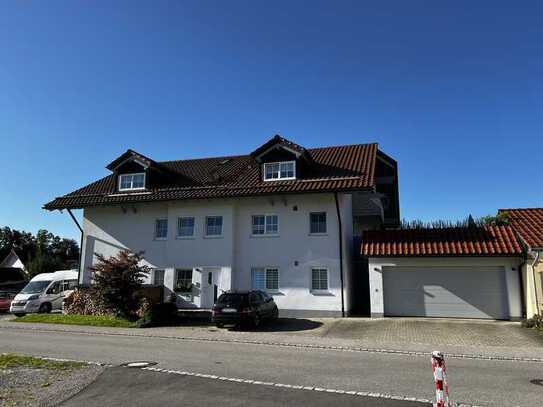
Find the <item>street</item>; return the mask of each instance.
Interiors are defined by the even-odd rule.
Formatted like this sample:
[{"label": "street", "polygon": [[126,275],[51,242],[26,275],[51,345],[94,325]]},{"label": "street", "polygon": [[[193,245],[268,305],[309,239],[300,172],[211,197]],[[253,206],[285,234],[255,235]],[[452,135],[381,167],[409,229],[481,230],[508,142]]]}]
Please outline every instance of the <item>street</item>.
[{"label": "street", "polygon": [[[159,368],[284,384],[376,393],[431,400],[433,396],[433,380],[428,356],[402,355],[271,346],[199,341],[168,338],[157,338],[85,333],[55,332],[11,328],[3,325],[0,329],[0,347],[3,351],[61,358],[95,361],[116,365],[126,362],[144,360],[156,362]],[[532,383],[543,378],[543,367],[541,363],[503,361],[468,360],[451,358],[447,362],[451,397],[453,401],[477,405],[502,406],[537,405],[543,396],[543,387]],[[234,386],[240,383],[221,383],[214,381],[204,387],[208,396],[219,395],[224,391],[224,386]],[[241,398],[235,402],[239,403],[251,397],[242,391],[233,391]],[[257,398],[265,394],[258,394],[267,390],[253,386]],[[402,405],[395,401],[388,400],[390,406]],[[290,390],[286,393],[294,395],[296,391]],[[318,399],[321,394],[311,394]],[[204,380],[199,377],[189,380]]]}]

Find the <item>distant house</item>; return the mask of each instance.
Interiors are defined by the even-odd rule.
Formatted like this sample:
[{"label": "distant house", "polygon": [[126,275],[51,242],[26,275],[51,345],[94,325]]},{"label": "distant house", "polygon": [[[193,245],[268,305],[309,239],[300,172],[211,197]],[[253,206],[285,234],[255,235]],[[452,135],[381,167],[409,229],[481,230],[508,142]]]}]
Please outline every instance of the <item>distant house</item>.
[{"label": "distant house", "polygon": [[507,213],[511,227],[517,232],[527,252],[527,258],[522,267],[523,284],[526,300],[526,316],[530,318],[537,314],[543,314],[543,208],[528,208],[524,209],[500,209],[499,213]]},{"label": "distant house", "polygon": [[19,288],[27,279],[25,266],[16,253],[13,249],[10,252],[2,262],[0,262],[0,289]]}]

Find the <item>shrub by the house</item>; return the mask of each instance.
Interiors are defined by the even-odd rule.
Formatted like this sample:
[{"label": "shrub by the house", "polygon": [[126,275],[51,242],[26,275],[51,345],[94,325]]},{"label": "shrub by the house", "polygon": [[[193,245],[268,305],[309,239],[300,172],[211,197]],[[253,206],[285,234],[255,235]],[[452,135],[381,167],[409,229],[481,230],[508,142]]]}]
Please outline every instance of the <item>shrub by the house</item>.
[{"label": "shrub by the house", "polygon": [[115,256],[107,258],[102,255],[97,255],[98,260],[96,265],[91,268],[93,275],[93,286],[96,291],[96,295],[100,298],[106,309],[110,310],[114,315],[129,319],[136,319],[141,300],[136,296],[137,291],[141,289],[144,279],[150,271],[149,267],[141,265],[142,253],[133,253],[123,250]]}]

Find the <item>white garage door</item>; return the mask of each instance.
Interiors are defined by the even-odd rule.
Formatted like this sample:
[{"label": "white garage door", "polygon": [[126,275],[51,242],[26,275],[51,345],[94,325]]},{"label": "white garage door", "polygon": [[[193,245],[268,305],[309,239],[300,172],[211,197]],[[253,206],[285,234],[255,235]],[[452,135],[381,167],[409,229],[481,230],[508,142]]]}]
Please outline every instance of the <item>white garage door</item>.
[{"label": "white garage door", "polygon": [[452,317],[465,318],[476,318],[507,319],[509,314],[505,278],[504,267],[427,267],[383,267],[384,314],[390,316]]}]

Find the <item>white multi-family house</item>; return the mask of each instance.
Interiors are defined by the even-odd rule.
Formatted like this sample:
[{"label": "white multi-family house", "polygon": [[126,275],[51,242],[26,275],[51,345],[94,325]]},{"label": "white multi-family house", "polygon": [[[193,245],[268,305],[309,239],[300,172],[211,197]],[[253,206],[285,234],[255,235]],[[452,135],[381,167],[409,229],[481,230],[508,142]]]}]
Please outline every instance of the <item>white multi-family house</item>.
[{"label": "white multi-family house", "polygon": [[367,270],[360,261],[355,261],[355,240],[365,230],[396,226],[399,221],[397,163],[372,144],[311,148],[305,148],[276,135],[248,155],[157,162],[132,150],[127,151],[107,166],[111,174],[74,192],[58,198],[44,206],[48,210],[83,209],[82,242],[80,284],[88,284],[91,279],[90,268],[96,260],[97,253],[107,256],[116,254],[119,250],[144,251],[145,263],[152,268],[148,283],[164,286],[167,293],[175,292],[179,307],[211,308],[219,293],[229,290],[262,289],[272,294],[282,314],[321,316],[359,312],[369,301]]}]

